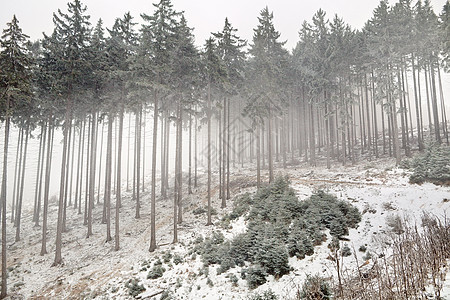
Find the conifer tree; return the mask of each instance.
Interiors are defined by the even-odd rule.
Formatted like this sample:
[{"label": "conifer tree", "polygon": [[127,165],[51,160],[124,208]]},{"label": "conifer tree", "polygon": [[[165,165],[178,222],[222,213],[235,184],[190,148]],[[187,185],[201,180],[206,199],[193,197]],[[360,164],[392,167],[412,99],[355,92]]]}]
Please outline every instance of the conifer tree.
[{"label": "conifer tree", "polygon": [[18,24],[19,22],[14,14],[11,22],[7,23],[7,27],[3,31],[1,38],[0,67],[0,105],[1,118],[5,123],[3,162],[1,196],[1,226],[2,234],[1,238],[2,242],[1,248],[2,256],[2,277],[0,298],[4,299],[7,295],[7,265],[6,254],[7,250],[6,235],[6,225],[7,173],[8,149],[11,118],[21,114],[23,108],[27,108],[27,104],[31,98],[31,85],[32,81],[31,66],[31,61],[26,47],[26,43],[29,37],[23,33]]},{"label": "conifer tree", "polygon": [[259,23],[254,30],[253,40],[249,52],[251,56],[249,60],[248,73],[250,100],[245,109],[245,114],[251,116],[255,123],[260,126],[264,124],[264,120],[267,119],[267,140],[269,171],[269,182],[273,182],[272,131],[272,119],[275,111],[280,109],[280,100],[279,96],[280,90],[280,81],[282,78],[282,68],[283,62],[286,58],[286,51],[282,46],[286,43],[279,41],[281,34],[275,30],[273,22],[273,12],[272,14],[266,6],[260,13],[258,19]]},{"label": "conifer tree", "polygon": [[[56,246],[54,266],[62,263],[61,249],[62,241],[64,207],[65,181],[67,163],[68,133],[72,122],[74,105],[74,99],[77,91],[82,90],[88,86],[90,66],[88,61],[89,57],[90,25],[89,20],[89,16],[85,14],[87,8],[78,0],[74,0],[73,2],[69,2],[67,8],[69,13],[64,13],[60,10],[53,14],[53,19],[56,33],[58,34],[61,46],[64,50],[60,53],[59,62],[60,71],[62,75],[61,82],[63,94],[62,104],[64,108],[63,148],[60,185],[58,211]],[[92,209],[94,198],[95,168],[91,167],[91,178],[88,215],[88,238],[92,233]],[[93,112],[93,122],[95,123],[97,113]]]}]

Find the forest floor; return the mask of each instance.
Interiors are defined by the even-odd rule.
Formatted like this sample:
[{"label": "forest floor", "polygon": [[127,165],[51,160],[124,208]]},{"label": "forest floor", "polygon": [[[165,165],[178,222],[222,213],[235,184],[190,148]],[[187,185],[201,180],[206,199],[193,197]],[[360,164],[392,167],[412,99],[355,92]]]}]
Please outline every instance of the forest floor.
[{"label": "forest floor", "polygon": [[[214,226],[206,226],[206,214],[193,214],[195,208],[206,208],[206,176],[202,175],[199,180],[200,184],[192,195],[185,194],[183,198],[184,213],[183,223],[179,225],[179,243],[173,245],[173,209],[172,200],[157,199],[157,239],[158,249],[152,253],[148,252],[150,237],[150,194],[148,189],[143,193],[141,203],[141,219],[135,219],[135,205],[129,192],[125,192],[120,217],[120,251],[114,251],[114,240],[106,243],[106,225],[101,223],[102,205],[96,205],[94,211],[94,235],[86,239],[87,228],[83,225],[83,215],[78,215],[72,207],[67,210],[67,232],[63,234],[63,265],[52,267],[54,257],[57,208],[56,198],[50,202],[47,254],[40,256],[42,227],[32,227],[32,207],[25,207],[23,213],[21,240],[13,244],[15,228],[8,226],[8,283],[10,297],[14,299],[132,299],[126,284],[131,279],[139,279],[145,290],[136,297],[143,299],[159,299],[161,292],[170,290],[175,299],[246,299],[249,295],[271,289],[282,299],[293,299],[308,274],[332,277],[335,273],[334,263],[327,258],[330,253],[326,243],[316,247],[313,255],[301,260],[290,258],[289,263],[293,271],[276,280],[270,275],[268,282],[251,291],[240,277],[235,285],[230,282],[229,275],[239,273],[238,267],[217,276],[215,267],[210,267],[208,276],[199,274],[203,264],[200,256],[189,255],[193,240],[201,236],[206,237],[214,231],[220,231],[229,239],[245,230],[246,221],[242,218],[232,222],[230,227],[224,229],[221,225],[222,216],[231,211],[233,197],[246,192],[255,193],[256,171],[251,167],[236,166],[231,175],[231,197],[225,209],[220,209],[217,186],[213,192],[213,205],[217,213],[213,217]],[[450,188],[431,184],[413,185],[408,182],[408,171],[394,167],[394,161],[387,158],[351,166],[333,165],[331,169],[320,166],[313,168],[305,164],[291,165],[286,169],[278,168],[276,174],[288,176],[300,200],[307,199],[316,189],[321,189],[355,205],[363,213],[358,229],[349,229],[348,244],[351,249],[357,249],[363,245],[372,253],[381,252],[382,240],[390,232],[385,220],[397,215],[413,223],[419,221],[424,212],[443,218],[450,210]],[[160,258],[167,252],[180,257],[181,263],[163,264],[166,270],[161,278],[147,279],[148,269],[141,267]],[[450,272],[448,272],[443,289],[443,299],[450,299]],[[357,263],[353,255],[344,259],[343,268],[354,269]],[[359,263],[363,262],[363,253],[355,250]],[[215,183],[219,174],[214,174]],[[114,230],[114,217],[111,224]],[[267,181],[267,175],[262,180]]]}]

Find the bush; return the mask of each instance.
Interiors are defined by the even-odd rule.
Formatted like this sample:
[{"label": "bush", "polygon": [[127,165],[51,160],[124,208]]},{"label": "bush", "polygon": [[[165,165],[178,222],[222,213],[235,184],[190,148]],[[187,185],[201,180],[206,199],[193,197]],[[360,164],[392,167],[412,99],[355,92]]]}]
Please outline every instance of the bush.
[{"label": "bush", "polygon": [[256,293],[247,298],[249,300],[277,300],[278,298],[278,297],[273,291],[269,289],[269,290],[264,291],[262,294]]},{"label": "bush", "polygon": [[316,192],[307,200],[299,201],[293,189],[289,187],[289,182],[286,178],[280,177],[271,184],[260,189],[252,198],[247,194],[235,200],[233,212],[226,220],[238,217],[247,213],[247,231],[234,237],[231,241],[224,242],[223,234],[215,232],[203,241],[197,240],[194,252],[200,254],[205,267],[214,264],[221,264],[217,269],[218,275],[236,266],[244,266],[246,262],[250,263],[250,268],[242,274],[244,280],[246,276],[250,287],[253,288],[265,282],[265,276],[273,275],[276,279],[290,272],[288,261],[289,256],[296,256],[301,259],[314,253],[314,246],[320,244],[325,240],[323,230],[327,227],[339,244],[339,237],[348,234],[348,228],[356,226],[361,219],[361,215],[357,209],[349,204],[321,191]]},{"label": "bush", "polygon": [[171,291],[169,290],[165,290],[161,295],[159,300],[170,300],[175,299]]},{"label": "bush", "polygon": [[179,254],[175,254],[173,257],[173,262],[176,266],[177,265],[181,263],[183,263],[183,259],[182,258]]},{"label": "bush", "polygon": [[428,147],[423,155],[419,156],[412,160],[411,164],[413,172],[410,177],[410,182],[420,184],[427,181],[437,184],[442,184],[446,185],[450,184],[450,164],[448,163],[450,160],[450,147],[445,146],[441,146],[437,144],[433,144]]},{"label": "bush", "polygon": [[168,251],[164,253],[162,258],[163,258],[164,263],[169,263],[172,258],[172,253],[171,255],[170,251]]},{"label": "bush", "polygon": [[347,244],[344,244],[344,245],[341,250],[341,252],[342,256],[346,257],[351,256],[352,252],[350,248]]},{"label": "bush", "polygon": [[259,286],[265,283],[267,274],[264,269],[260,266],[256,265],[245,270],[244,271],[245,276],[244,277],[247,282],[250,289],[254,289]]},{"label": "bush", "polygon": [[320,300],[331,299],[332,293],[331,288],[327,281],[323,278],[318,275],[312,276],[308,275],[304,283],[300,292],[300,299],[311,300]]},{"label": "bush", "polygon": [[163,276],[164,271],[165,273],[165,268],[160,265],[154,265],[154,266],[149,272],[147,276],[147,279],[155,279]]},{"label": "bush", "polygon": [[126,284],[125,285],[128,289],[128,294],[133,297],[137,297],[138,295],[146,290],[144,286],[141,284],[139,284],[139,279],[135,278],[128,280]]},{"label": "bush", "polygon": [[253,201],[249,193],[245,193],[245,194],[241,196],[234,200],[233,205],[233,211],[230,213],[229,218],[231,220],[237,219],[242,216],[248,212],[250,207],[253,203]]},{"label": "bush", "polygon": [[203,214],[207,212],[207,210],[202,207],[196,207],[198,208],[194,209],[192,213],[195,215],[198,215]]},{"label": "bush", "polygon": [[228,277],[233,286],[237,286],[238,280],[239,280],[238,277],[234,274],[230,274]]},{"label": "bush", "polygon": [[272,275],[276,278],[279,278],[290,271],[288,258],[288,254],[285,246],[276,243],[278,242],[274,239],[270,239],[268,238],[258,247],[258,251],[256,253],[255,260],[268,274]]}]

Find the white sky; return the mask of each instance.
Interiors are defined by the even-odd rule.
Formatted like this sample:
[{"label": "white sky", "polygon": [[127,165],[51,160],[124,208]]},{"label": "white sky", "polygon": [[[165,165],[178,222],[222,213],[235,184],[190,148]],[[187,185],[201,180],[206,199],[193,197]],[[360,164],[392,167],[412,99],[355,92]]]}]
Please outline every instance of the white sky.
[{"label": "white sky", "polygon": [[[354,28],[361,28],[367,20],[371,17],[373,9],[378,5],[379,0],[296,0],[268,0],[264,1],[258,0],[173,0],[174,8],[179,11],[184,11],[190,27],[195,27],[196,44],[202,45],[212,32],[216,32],[222,29],[225,17],[228,17],[232,25],[238,29],[238,33],[241,37],[250,41],[261,9],[267,5],[274,14],[274,22],[277,30],[282,34],[281,38],[287,41],[286,47],[290,50],[294,47],[298,39],[298,32],[304,20],[310,21],[314,13],[321,7],[331,20],[336,13]],[[4,29],[15,13],[25,34],[30,35],[32,40],[42,38],[42,32],[51,33],[53,26],[51,14],[59,9],[66,12],[67,0],[0,0],[0,29]],[[91,23],[95,25],[98,19],[102,18],[106,27],[110,28],[116,17],[122,17],[125,12],[130,11],[136,22],[141,22],[140,12],[151,14],[153,10],[152,3],[158,0],[127,0],[123,1],[101,0],[85,0],[81,2],[88,6],[87,12],[91,17]],[[431,0],[437,15],[441,10],[446,0]],[[396,2],[391,0],[391,4]]]}]

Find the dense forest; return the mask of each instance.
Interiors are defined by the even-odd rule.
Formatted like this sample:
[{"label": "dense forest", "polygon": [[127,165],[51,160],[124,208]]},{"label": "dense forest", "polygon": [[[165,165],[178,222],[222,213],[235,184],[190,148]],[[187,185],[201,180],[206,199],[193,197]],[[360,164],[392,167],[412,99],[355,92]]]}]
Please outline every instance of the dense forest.
[{"label": "dense forest", "polygon": [[[256,164],[256,187],[274,182],[274,170],[304,161],[313,166],[322,163],[329,167],[332,163],[355,164],[361,160],[392,156],[399,165],[403,158],[424,150],[431,144],[450,144],[443,84],[444,73],[450,69],[450,2],[446,3],[439,13],[434,12],[429,1],[401,0],[394,5],[382,0],[362,29],[353,29],[336,15],[329,19],[324,11],[319,10],[299,28],[299,39],[295,48],[289,52],[274,25],[274,16],[268,7],[262,9],[251,41],[243,41],[229,19],[225,19],[223,29],[210,35],[202,47],[196,46],[193,31],[183,13],[175,9],[170,0],[159,0],[150,14],[141,13],[142,24],[139,28],[129,12],[117,18],[112,28],[105,28],[100,18],[95,25],[91,23],[87,7],[78,0],[74,0],[53,14],[54,30],[33,42],[23,33],[15,16],[7,23],[0,40],[0,117],[4,131],[1,199],[2,243],[2,274],[1,299],[7,296],[7,226],[14,226],[16,242],[22,238],[21,226],[24,189],[34,189],[33,223],[42,228],[41,255],[47,255],[50,185],[59,184],[56,232],[49,232],[55,240],[54,266],[63,263],[62,237],[70,225],[65,222],[68,214],[82,214],[88,239],[93,233],[94,220],[93,207],[101,206],[106,242],[113,242],[116,252],[121,249],[119,215],[125,210],[131,210],[139,219],[143,192],[149,189],[151,202],[151,235],[148,251],[153,252],[158,247],[155,220],[158,213],[157,199],[170,199],[173,206],[173,242],[178,243],[177,226],[183,222],[183,199],[185,194],[195,193],[202,173],[207,192],[206,224],[211,225],[212,201],[217,187],[222,209],[230,198],[230,175],[235,165]],[[51,167],[56,143],[62,143],[61,165]],[[122,193],[125,189],[133,195],[134,207],[122,207]],[[37,158],[36,175],[26,172],[30,155]],[[31,154],[27,149],[31,139],[38,139],[39,151]],[[35,177],[35,187],[23,186],[26,175]],[[59,170],[58,182],[51,182],[51,170]],[[8,173],[10,156],[15,160],[14,174]],[[144,165],[151,170],[149,186],[145,180]],[[169,152],[174,153],[174,169],[169,169]],[[207,140],[205,149],[199,149],[201,135]],[[145,157],[146,147],[151,147],[151,157]],[[19,134],[10,140],[12,127]],[[62,133],[62,140],[54,139],[56,133]],[[12,184],[13,194],[6,194]],[[151,131],[150,140],[144,138]]]}]

